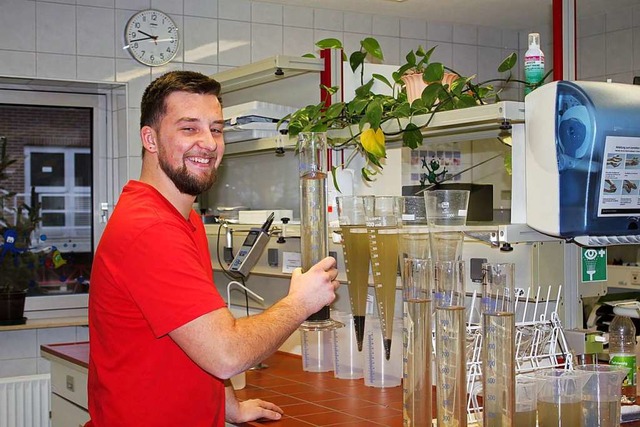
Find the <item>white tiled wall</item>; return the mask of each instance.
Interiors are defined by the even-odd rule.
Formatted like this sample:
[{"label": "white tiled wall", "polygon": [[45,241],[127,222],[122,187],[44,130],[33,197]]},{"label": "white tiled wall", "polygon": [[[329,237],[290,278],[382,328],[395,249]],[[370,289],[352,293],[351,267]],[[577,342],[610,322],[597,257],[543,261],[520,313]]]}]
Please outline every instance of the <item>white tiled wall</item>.
[{"label": "white tiled wall", "polygon": [[[209,74],[255,61],[274,54],[300,55],[314,51],[314,42],[328,36],[342,39],[349,53],[357,49],[363,36],[372,35],[380,41],[385,55],[385,63],[399,63],[408,51],[422,44],[428,46],[439,45],[432,57],[467,74],[475,74],[484,79],[494,76],[498,62],[510,49],[523,53],[522,35],[516,31],[460,25],[362,13],[342,12],[298,6],[283,6],[264,2],[237,0],[0,0],[0,76],[41,77],[60,79],[128,82],[128,130],[119,133],[119,137],[127,136],[128,141],[117,141],[119,147],[129,145],[130,158],[118,158],[118,169],[122,174],[121,180],[138,176],[141,164],[138,136],[139,102],[144,88],[158,75],[171,69],[190,69]],[[134,12],[146,8],[156,8],[169,13],[181,29],[183,41],[175,60],[168,66],[152,69],[136,62],[122,49],[124,28],[128,19]],[[48,370],[46,363],[39,360],[39,344],[44,342],[86,340],[86,328],[61,328],[52,330],[0,332],[0,376],[34,373]],[[545,51],[550,61],[550,28],[538,28],[549,47]],[[522,95],[516,90],[505,99],[517,99]],[[631,33],[630,27],[617,29]]]},{"label": "white tiled wall", "polygon": [[633,77],[640,74],[640,5],[627,6],[608,11],[582,17],[577,22],[577,45],[578,79],[600,81],[611,79],[615,82],[626,83],[632,83]]},{"label": "white tiled wall", "polygon": [[88,341],[88,327],[61,327],[53,328],[22,330],[0,332],[0,378],[7,377],[37,374],[50,372],[49,362],[40,357],[40,346],[46,344]]}]

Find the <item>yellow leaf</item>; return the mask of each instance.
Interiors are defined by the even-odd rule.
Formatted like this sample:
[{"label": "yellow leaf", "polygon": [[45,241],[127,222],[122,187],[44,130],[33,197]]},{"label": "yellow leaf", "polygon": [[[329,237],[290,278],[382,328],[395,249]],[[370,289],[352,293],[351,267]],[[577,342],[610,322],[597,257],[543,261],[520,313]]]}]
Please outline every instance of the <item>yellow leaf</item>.
[{"label": "yellow leaf", "polygon": [[360,137],[361,143],[365,151],[378,158],[383,158],[386,156],[385,145],[385,137],[383,131],[379,128],[375,131],[370,128],[363,131]]}]

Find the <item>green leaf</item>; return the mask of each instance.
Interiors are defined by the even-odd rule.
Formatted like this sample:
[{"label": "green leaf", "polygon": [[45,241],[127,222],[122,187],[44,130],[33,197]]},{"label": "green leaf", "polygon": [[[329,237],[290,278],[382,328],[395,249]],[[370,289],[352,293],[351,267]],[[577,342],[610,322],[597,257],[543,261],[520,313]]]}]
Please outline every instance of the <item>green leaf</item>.
[{"label": "green leaf", "polygon": [[393,86],[386,77],[380,74],[375,73],[371,76],[375,79],[380,81],[389,87],[392,88]]},{"label": "green leaf", "polygon": [[366,114],[366,119],[370,124],[372,129],[378,129],[382,118],[383,110],[382,106],[379,100],[375,99],[371,102],[370,102],[366,109],[365,116]]},{"label": "green leaf", "polygon": [[435,83],[427,86],[423,91],[421,95],[422,101],[427,108],[431,109],[437,100],[439,95],[442,90],[442,85]]},{"label": "green leaf", "polygon": [[375,58],[379,59],[380,61],[384,60],[382,51],[378,41],[376,39],[368,37],[361,41],[361,45],[365,52]]},{"label": "green leaf", "polygon": [[348,110],[351,114],[358,115],[362,114],[362,113],[366,107],[369,102],[369,100],[368,99],[356,98],[348,103]]},{"label": "green leaf", "polygon": [[517,62],[517,54],[514,52],[505,58],[499,66],[498,69],[499,72],[505,72],[510,70],[514,67]]},{"label": "green leaf", "polygon": [[316,55],[312,53],[308,53],[303,55],[302,56],[302,57],[309,58],[316,58]]},{"label": "green leaf", "polygon": [[429,64],[424,71],[423,76],[423,80],[428,83],[433,82],[438,82],[442,81],[444,74],[444,67],[442,63],[435,62]]},{"label": "green leaf", "polygon": [[427,63],[429,60],[431,56],[435,49],[436,49],[437,45],[433,47],[426,52],[422,61],[425,63]]},{"label": "green leaf", "polygon": [[422,145],[423,138],[420,130],[415,124],[409,123],[405,128],[403,135],[403,145],[412,149],[414,149]]},{"label": "green leaf", "polygon": [[414,68],[416,65],[417,61],[416,56],[413,50],[412,50],[406,55],[405,60],[406,58],[406,64],[402,67],[406,67],[407,69]]},{"label": "green leaf", "polygon": [[367,83],[361,86],[355,90],[356,96],[359,97],[365,97],[367,96],[371,93],[371,89],[374,83],[374,79],[370,79]]},{"label": "green leaf", "polygon": [[334,187],[340,194],[341,192],[337,179],[337,168],[336,166],[332,166],[331,169],[332,178]]},{"label": "green leaf", "polygon": [[423,46],[421,45],[419,45],[418,49],[416,51],[416,56],[423,57],[425,56],[425,52]]},{"label": "green leaf", "polygon": [[328,38],[318,41],[316,44],[317,47],[321,49],[342,49],[343,47],[342,42],[339,40],[335,38]]},{"label": "green leaf", "polygon": [[329,106],[325,112],[325,117],[329,120],[335,119],[341,115],[345,105],[344,103],[340,102],[341,103],[336,103]]},{"label": "green leaf", "polygon": [[354,72],[363,64],[367,54],[361,51],[356,51],[351,54],[351,55],[349,59],[350,66],[353,72]]},{"label": "green leaf", "polygon": [[504,161],[504,165],[506,170],[509,175],[512,175],[512,152],[513,151],[509,150],[505,153]]},{"label": "green leaf", "polygon": [[372,182],[372,180],[369,176],[369,171],[365,168],[367,167],[362,167],[361,170],[361,175],[364,181],[368,182]]}]

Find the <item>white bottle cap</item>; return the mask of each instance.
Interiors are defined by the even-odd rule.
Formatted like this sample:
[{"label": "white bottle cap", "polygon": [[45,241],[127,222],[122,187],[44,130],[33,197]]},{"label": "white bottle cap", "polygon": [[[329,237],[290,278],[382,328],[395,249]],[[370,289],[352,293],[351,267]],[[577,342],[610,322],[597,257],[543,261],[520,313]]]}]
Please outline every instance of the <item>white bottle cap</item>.
[{"label": "white bottle cap", "polygon": [[528,38],[529,47],[536,46],[540,46],[540,34],[538,33],[529,33]]}]

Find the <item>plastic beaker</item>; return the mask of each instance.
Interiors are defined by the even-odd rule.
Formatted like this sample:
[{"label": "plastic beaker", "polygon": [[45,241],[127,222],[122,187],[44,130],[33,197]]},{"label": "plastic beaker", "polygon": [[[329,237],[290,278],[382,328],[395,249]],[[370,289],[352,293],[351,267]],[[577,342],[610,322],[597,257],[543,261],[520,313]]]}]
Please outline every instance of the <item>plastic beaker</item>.
[{"label": "plastic beaker", "polygon": [[334,360],[334,377],[344,379],[354,379],[363,378],[364,372],[363,373],[364,357],[363,352],[359,351],[356,336],[354,325],[353,315],[348,313],[333,311],[332,318],[344,324],[346,327],[333,330]]},{"label": "plastic beaker", "polygon": [[429,231],[426,213],[426,204],[423,196],[402,196],[400,202],[400,227],[399,229],[398,250],[401,268],[406,258],[423,259],[430,259],[430,254]]},{"label": "plastic beaker", "polygon": [[530,375],[517,375],[515,379],[515,415],[513,425],[519,427],[537,427],[537,396],[539,384],[539,380]]},{"label": "plastic beaker", "polygon": [[482,374],[483,396],[483,427],[489,427],[508,426],[513,425],[515,408],[515,301],[514,289],[515,265],[511,263],[483,263],[482,268],[483,276],[481,308],[482,314]]},{"label": "plastic beaker", "polygon": [[332,335],[331,330],[319,330],[313,331],[301,330],[301,339],[303,370],[310,372],[327,372],[333,370],[333,354]]},{"label": "plastic beaker", "polygon": [[582,408],[584,417],[583,422],[585,427],[615,427],[620,426],[621,412],[621,392],[622,382],[629,370],[625,367],[612,365],[601,365],[589,364],[576,366],[575,369],[592,373],[583,388]]},{"label": "plastic beaker", "polygon": [[[402,349],[400,345],[392,347],[390,358],[386,358],[386,348],[382,333],[380,319],[376,316],[367,316],[365,331],[364,362],[364,382],[366,386],[384,388],[400,386],[402,374]],[[394,339],[398,342],[402,341],[402,319],[396,319],[392,333]]]},{"label": "plastic beaker", "polygon": [[464,261],[435,261],[434,266],[436,315],[435,320],[436,342],[436,412],[439,426],[467,426],[466,359],[466,340],[465,295],[464,277],[465,265]]},{"label": "plastic beaker", "polygon": [[548,368],[536,372],[535,377],[540,380],[538,392],[537,408],[538,422],[538,427],[573,427],[582,425],[582,391],[584,385],[592,374],[585,371],[575,370],[567,370],[560,368]]},{"label": "plastic beaker", "polygon": [[358,348],[361,352],[364,338],[364,328],[366,311],[367,293],[369,281],[369,268],[370,264],[368,231],[366,227],[365,216],[365,200],[374,196],[337,196],[336,202],[342,237],[342,244],[350,303],[353,316]]},{"label": "plastic beaker", "polygon": [[462,259],[462,246],[464,239],[463,229],[466,224],[468,203],[470,191],[464,190],[432,190],[424,193],[429,227],[429,235],[431,250],[431,258],[440,261],[452,261]]},{"label": "plastic beaker", "polygon": [[366,209],[365,217],[369,236],[369,244],[374,287],[378,311],[384,342],[386,359],[389,359],[391,352],[392,336],[398,272],[398,224],[400,212],[400,203],[401,197],[395,196],[376,196],[370,199],[365,199]]},{"label": "plastic beaker", "polygon": [[431,377],[432,333],[432,311],[433,273],[431,260],[425,259],[406,258],[403,264],[404,343],[403,348],[403,418],[405,427],[415,427],[431,425],[432,420],[432,381]]}]

